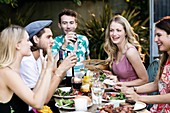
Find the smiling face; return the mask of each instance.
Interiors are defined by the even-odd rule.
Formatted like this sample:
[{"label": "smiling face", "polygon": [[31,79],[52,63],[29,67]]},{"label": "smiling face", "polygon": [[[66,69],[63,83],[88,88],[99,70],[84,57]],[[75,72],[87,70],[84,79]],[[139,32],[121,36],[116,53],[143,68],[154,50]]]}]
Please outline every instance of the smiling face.
[{"label": "smiling face", "polygon": [[62,16],[61,17],[61,23],[58,23],[59,28],[61,29],[64,34],[67,34],[69,32],[74,32],[77,27],[77,23],[75,17],[74,16],[70,16],[64,15]]},{"label": "smiling face", "polygon": [[113,21],[110,26],[110,31],[109,29],[110,33],[110,37],[113,43],[117,45],[118,45],[124,41],[125,41],[125,37],[126,35],[123,25],[122,25],[118,23]]},{"label": "smiling face", "polygon": [[156,28],[155,31],[155,39],[154,40],[157,44],[160,51],[165,52],[165,51],[170,52],[170,35],[166,34],[168,33],[166,32],[165,31],[158,28]]}]

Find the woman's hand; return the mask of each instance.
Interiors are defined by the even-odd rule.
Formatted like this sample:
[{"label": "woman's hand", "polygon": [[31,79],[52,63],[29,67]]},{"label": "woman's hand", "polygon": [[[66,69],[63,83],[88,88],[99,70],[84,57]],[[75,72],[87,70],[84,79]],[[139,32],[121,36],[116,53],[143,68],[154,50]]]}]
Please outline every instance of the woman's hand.
[{"label": "woman's hand", "polygon": [[107,70],[103,70],[104,74],[105,72],[106,77],[114,81],[114,82],[118,82],[117,76],[113,75],[113,73],[111,71]]},{"label": "woman's hand", "polygon": [[139,96],[132,88],[128,88],[124,93],[127,99],[130,100],[139,101],[140,94]]}]

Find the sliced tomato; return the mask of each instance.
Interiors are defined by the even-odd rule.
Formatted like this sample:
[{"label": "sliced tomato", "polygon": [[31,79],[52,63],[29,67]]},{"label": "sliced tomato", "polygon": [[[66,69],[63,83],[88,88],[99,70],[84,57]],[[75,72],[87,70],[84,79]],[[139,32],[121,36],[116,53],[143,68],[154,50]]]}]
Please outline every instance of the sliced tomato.
[{"label": "sliced tomato", "polygon": [[113,97],[116,97],[116,94],[115,93],[111,93],[112,98]]}]

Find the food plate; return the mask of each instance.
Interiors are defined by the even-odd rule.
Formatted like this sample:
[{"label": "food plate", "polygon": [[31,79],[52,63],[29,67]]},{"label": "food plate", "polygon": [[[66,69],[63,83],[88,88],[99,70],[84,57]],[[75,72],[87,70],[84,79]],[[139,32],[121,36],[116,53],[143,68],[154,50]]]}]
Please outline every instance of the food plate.
[{"label": "food plate", "polygon": [[110,104],[114,104],[114,107],[119,107],[119,104],[123,102],[125,102],[125,100],[110,100],[109,102]]},{"label": "food plate", "polygon": [[113,86],[115,85],[115,82],[114,81],[109,79],[106,79],[102,82],[105,84]]},{"label": "food plate", "polygon": [[[64,106],[62,107],[61,108],[61,109],[70,110],[75,110],[75,107],[72,107]],[[92,103],[87,106],[88,108],[92,106],[94,104]],[[56,104],[58,103],[56,103],[55,106],[58,106]]]},{"label": "food plate", "polygon": [[146,104],[142,102],[137,101],[135,104],[134,108],[135,112],[136,110],[140,110],[146,108]]},{"label": "food plate", "polygon": [[[59,98],[73,98],[77,95],[65,96],[61,96],[57,94],[55,94],[52,96]],[[70,92],[71,88],[72,87],[60,87],[62,88],[57,88],[59,89],[66,92]]]}]

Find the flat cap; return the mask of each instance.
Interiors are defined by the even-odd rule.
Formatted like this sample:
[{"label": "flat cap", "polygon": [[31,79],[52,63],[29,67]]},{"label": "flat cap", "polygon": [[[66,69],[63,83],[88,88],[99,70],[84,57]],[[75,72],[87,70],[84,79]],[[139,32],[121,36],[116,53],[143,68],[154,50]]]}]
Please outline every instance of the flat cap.
[{"label": "flat cap", "polygon": [[40,31],[46,27],[51,25],[52,24],[52,20],[38,20],[40,21],[36,21],[32,22],[25,27],[25,28],[29,35],[29,39],[30,39]]}]

